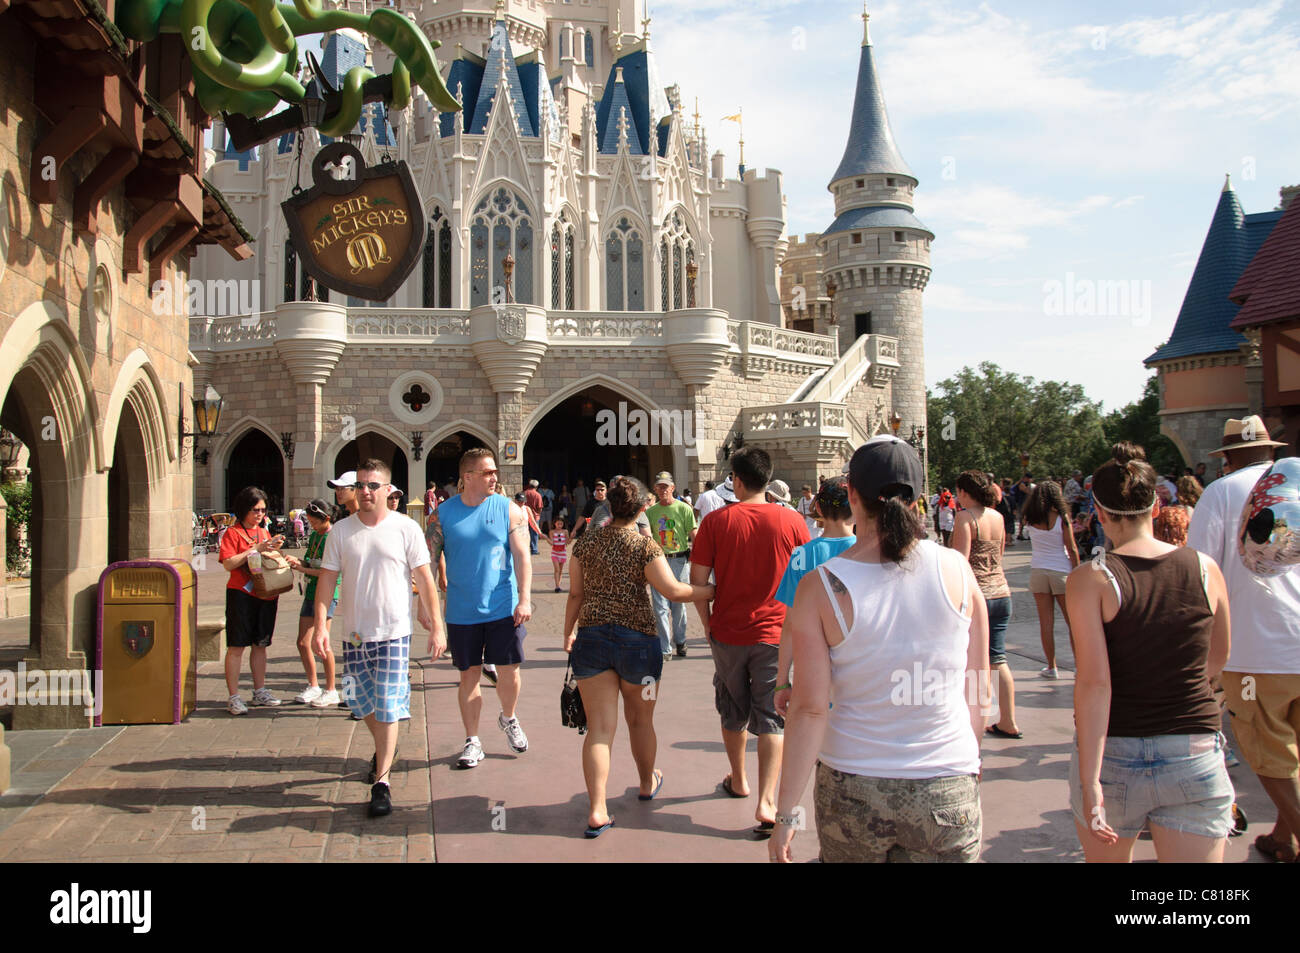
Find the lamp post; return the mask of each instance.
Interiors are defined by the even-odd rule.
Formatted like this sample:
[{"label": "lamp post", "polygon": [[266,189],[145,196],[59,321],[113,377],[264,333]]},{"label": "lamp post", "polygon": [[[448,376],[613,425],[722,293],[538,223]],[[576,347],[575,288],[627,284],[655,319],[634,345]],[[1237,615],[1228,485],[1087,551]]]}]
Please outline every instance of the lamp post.
[{"label": "lamp post", "polygon": [[191,433],[186,430],[186,421],[183,411],[180,415],[178,435],[179,439],[179,458],[184,461],[187,451],[187,441],[200,436],[210,438],[217,435],[219,420],[224,400],[212,385],[208,384],[202,398],[195,396],[191,401],[197,430]]},{"label": "lamp post", "polygon": [[18,460],[24,448],[22,441],[14,434],[7,430],[0,430],[0,469],[3,475],[4,482],[20,483],[25,481],[30,470],[18,467]]},{"label": "lamp post", "polygon": [[902,423],[902,417],[896,410],[889,419],[889,424],[894,436],[897,437]]}]

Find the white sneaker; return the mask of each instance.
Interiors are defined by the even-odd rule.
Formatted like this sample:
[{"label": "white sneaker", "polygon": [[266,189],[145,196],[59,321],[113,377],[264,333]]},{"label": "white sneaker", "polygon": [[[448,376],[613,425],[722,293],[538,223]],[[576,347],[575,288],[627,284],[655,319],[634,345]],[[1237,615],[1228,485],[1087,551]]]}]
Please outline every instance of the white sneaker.
[{"label": "white sneaker", "polygon": [[481,746],[478,742],[467,739],[464,749],[457,763],[457,767],[463,769],[473,768],[479,763],[484,760],[485,755]]},{"label": "white sneaker", "polygon": [[498,719],[498,726],[507,736],[510,747],[517,753],[525,753],[528,749],[528,741],[516,716],[507,721],[502,713]]},{"label": "white sneaker", "polygon": [[322,689],[317,685],[311,685],[294,698],[295,703],[304,704],[311,704],[323,694]]},{"label": "white sneaker", "polygon": [[336,690],[322,692],[309,703],[312,707],[321,709],[337,706],[341,700],[339,692]]},{"label": "white sneaker", "polygon": [[227,708],[227,712],[232,715],[247,715],[249,710],[248,707],[239,695],[231,695],[228,701]]},{"label": "white sneaker", "polygon": [[1039,677],[1050,680],[1054,680],[1059,678],[1058,670],[1054,667],[1043,667],[1039,673]]},{"label": "white sneaker", "polygon": [[264,687],[255,691],[252,697],[252,705],[262,707],[277,707],[282,704],[281,700],[275,697],[267,688]]}]

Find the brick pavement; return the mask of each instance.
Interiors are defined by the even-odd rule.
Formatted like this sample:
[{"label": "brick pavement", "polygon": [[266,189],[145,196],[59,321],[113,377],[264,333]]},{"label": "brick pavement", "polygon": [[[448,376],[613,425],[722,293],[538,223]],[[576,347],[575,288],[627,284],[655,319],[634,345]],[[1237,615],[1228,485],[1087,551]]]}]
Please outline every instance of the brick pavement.
[{"label": "brick pavement", "polygon": [[[693,608],[688,615],[690,657],[667,664],[656,722],[665,786],[655,803],[637,802],[635,774],[622,725],[616,740],[609,786],[617,827],[595,842],[582,839],[586,808],[580,761],[581,737],[559,725],[557,707],[564,661],[559,641],[565,595],[550,592],[549,559],[535,559],[535,607],[519,714],[531,740],[530,752],[516,756],[494,724],[499,709],[487,684],[481,734],[488,759],[471,772],[453,770],[463,737],[455,701],[456,675],[448,661],[413,663],[412,720],[402,724],[392,817],[374,821],[366,819],[364,773],[372,748],[367,730],[340,710],[324,712],[291,704],[233,719],[224,712],[225,691],[219,662],[201,663],[198,710],[181,726],[129,726],[119,730],[76,765],[44,765],[64,772],[45,795],[0,796],[0,823],[12,819],[0,832],[0,861],[348,861],[449,861],[538,860],[765,861],[765,847],[749,838],[754,801],[724,798],[716,787],[727,770],[712,704],[711,665]],[[1072,735],[1070,655],[1063,631],[1058,633],[1063,680],[1051,683],[1036,678],[1042,659],[1032,599],[1026,591],[1028,552],[1024,546],[1007,554],[1014,609],[1008,639],[1024,741],[986,740],[983,791],[985,861],[1080,861],[1068,804],[1066,782]],[[294,645],[297,599],[281,604],[267,682],[281,698],[290,699],[304,684]],[[1248,836],[1229,841],[1228,860],[1254,860],[1248,844],[1276,814],[1245,766],[1232,770],[1240,801],[1254,822]],[[201,573],[201,610],[220,611],[225,572],[213,568]],[[796,838],[797,857],[815,857],[815,834],[810,830]],[[750,744],[750,783],[756,785],[756,756]],[[1153,857],[1149,842],[1139,843],[1138,858]],[[8,734],[17,751],[23,743],[19,734]]]}]

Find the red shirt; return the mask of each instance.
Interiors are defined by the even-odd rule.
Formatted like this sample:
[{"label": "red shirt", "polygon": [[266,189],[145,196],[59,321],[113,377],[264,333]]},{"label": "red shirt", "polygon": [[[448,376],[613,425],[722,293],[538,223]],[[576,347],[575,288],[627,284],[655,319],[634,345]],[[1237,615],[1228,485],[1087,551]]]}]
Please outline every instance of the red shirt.
[{"label": "red shirt", "polygon": [[[223,561],[253,548],[256,544],[270,539],[269,532],[259,526],[251,530],[246,529],[241,525],[232,525],[223,533],[219,549],[219,561]],[[231,571],[226,588],[251,591],[251,576],[245,564]]]},{"label": "red shirt", "polygon": [[773,598],[795,548],[810,541],[804,519],[794,510],[782,505],[762,503],[748,504],[736,503],[714,511],[700,524],[691,552],[692,565],[713,567],[716,584],[716,594],[711,613],[711,637],[722,643],[735,645],[778,644],[787,608]]},{"label": "red shirt", "polygon": [[543,507],[543,500],[539,492],[536,489],[530,488],[524,492],[526,506],[533,512],[534,517],[539,518]]}]

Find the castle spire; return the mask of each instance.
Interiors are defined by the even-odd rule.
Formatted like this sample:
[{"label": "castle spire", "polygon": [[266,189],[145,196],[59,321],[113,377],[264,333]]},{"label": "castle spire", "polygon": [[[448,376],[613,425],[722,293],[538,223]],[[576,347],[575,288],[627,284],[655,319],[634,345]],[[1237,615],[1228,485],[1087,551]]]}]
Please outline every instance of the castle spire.
[{"label": "castle spire", "polygon": [[868,30],[870,14],[868,13],[866,0],[864,0],[863,7],[863,12],[861,16],[863,23],[863,38],[862,47],[870,46],[869,30]]},{"label": "castle spire", "polygon": [[864,42],[861,48],[860,61],[848,141],[840,164],[831,182],[857,175],[887,173],[894,173],[916,178],[897,148],[890,124],[881,85],[875,67],[873,49],[866,35],[867,14],[864,7]]}]

